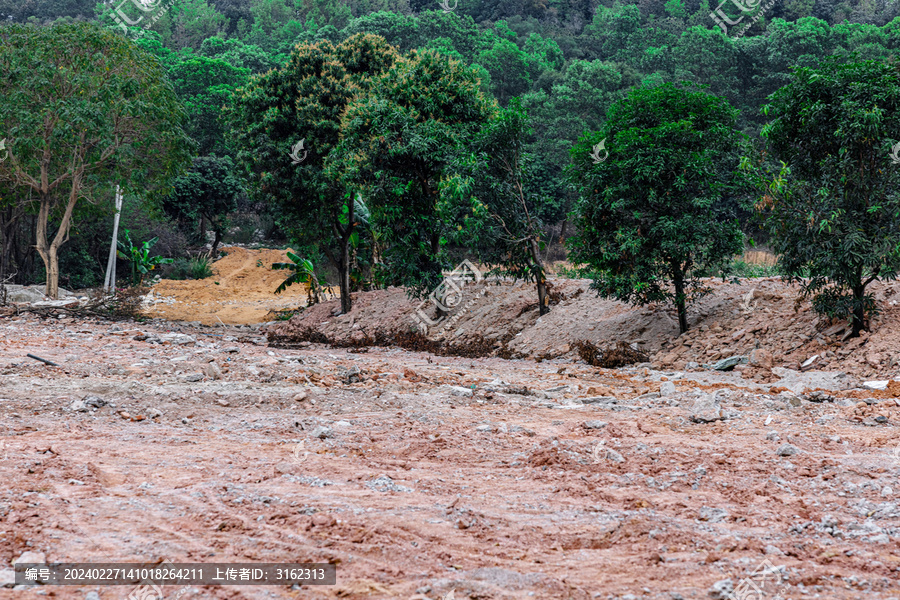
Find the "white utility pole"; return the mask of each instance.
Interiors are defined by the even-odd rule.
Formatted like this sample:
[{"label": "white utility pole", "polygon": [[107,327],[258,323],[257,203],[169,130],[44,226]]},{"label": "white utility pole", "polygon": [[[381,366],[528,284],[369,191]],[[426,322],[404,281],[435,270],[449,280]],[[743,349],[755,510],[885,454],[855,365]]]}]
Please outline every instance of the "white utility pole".
[{"label": "white utility pole", "polygon": [[114,218],[114,224],[112,238],[105,280],[103,288],[107,293],[110,289],[115,287],[116,277],[116,262],[117,240],[118,229],[122,204],[122,196],[118,184],[116,188],[115,205],[116,210]]}]

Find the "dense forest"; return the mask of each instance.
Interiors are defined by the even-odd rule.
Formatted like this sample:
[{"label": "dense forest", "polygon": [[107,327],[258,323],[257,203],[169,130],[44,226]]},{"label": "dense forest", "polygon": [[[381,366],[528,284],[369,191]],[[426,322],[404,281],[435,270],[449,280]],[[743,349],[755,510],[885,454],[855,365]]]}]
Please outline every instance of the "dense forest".
[{"label": "dense forest", "polygon": [[[712,7],[707,0],[641,0],[631,3],[584,0],[253,0],[131,0],[98,4],[83,0],[0,0],[7,41],[29,28],[95,22],[156,59],[166,85],[147,73],[147,86],[169,85],[184,114],[184,145],[174,148],[177,126],[163,119],[153,133],[172,145],[172,164],[153,166],[167,177],[140,176],[144,187],[127,186],[121,222],[135,240],[159,239],[153,251],[178,259],[163,272],[170,277],[190,277],[189,251],[205,243],[271,241],[290,244],[339,279],[344,292],[393,283],[424,290],[432,288],[464,235],[482,259],[502,265],[506,274],[537,278],[555,243],[591,226],[582,210],[580,224],[571,219],[591,176],[572,159],[573,149],[584,134],[609,130],[616,113],[610,110],[635,91],[674,82],[721,100],[728,109],[709,109],[741,135],[725,137],[735,146],[726,158],[736,165],[741,148],[755,145],[767,120],[764,107],[791,79],[794,68],[817,67],[829,56],[836,65],[865,61],[890,62],[900,46],[900,2],[783,0],[757,7],[752,22],[735,0]],[[115,184],[100,184],[66,216],[63,205],[47,205],[45,235],[58,231],[60,284],[75,289],[100,285],[106,264]],[[42,213],[32,187],[0,182],[1,275],[14,283],[42,282],[46,277],[40,238]],[[414,193],[446,199],[473,193],[516,195],[528,219],[514,224],[520,213],[503,204],[484,207],[491,228],[458,214],[425,214],[409,196],[417,179],[440,181],[440,191],[423,184]],[[272,143],[294,144],[302,138],[307,142],[309,176],[300,183],[279,174]],[[737,187],[723,193],[729,207],[722,219],[738,219],[742,233],[759,238],[767,235],[749,215],[759,193]],[[308,85],[312,98],[334,98],[333,112],[298,106],[296,116],[271,117],[284,106],[275,88]],[[431,146],[398,148],[375,144],[402,130],[433,142]],[[385,124],[380,132],[368,124],[385,118],[386,105],[394,116],[410,113],[410,124]],[[338,66],[337,84],[312,66],[318,59]],[[380,90],[368,104],[340,94],[347,90]],[[403,167],[420,158],[430,164],[427,178]],[[502,148],[514,148],[499,171],[482,157],[503,155]],[[413,121],[436,105],[444,112],[427,123]],[[437,81],[405,93],[425,72]],[[525,244],[520,252],[497,242],[497,235]],[[4,108],[0,124],[25,124]],[[744,25],[739,35],[712,15]],[[0,60],[10,70],[15,53],[7,47]],[[470,139],[464,154],[447,139]],[[712,260],[698,275],[715,273],[721,265]],[[755,167],[770,170],[775,163],[764,156]],[[383,47],[360,34],[376,34],[388,45]],[[395,205],[378,198],[375,189],[396,199]],[[109,174],[125,168],[127,161],[109,166]],[[468,210],[449,202],[440,211]],[[409,248],[430,248],[410,259]],[[283,123],[253,128],[270,118]],[[592,264],[582,243],[582,264]],[[424,132],[436,122],[447,130]],[[128,54],[135,70],[140,56]],[[387,272],[375,266],[394,264]]]}]

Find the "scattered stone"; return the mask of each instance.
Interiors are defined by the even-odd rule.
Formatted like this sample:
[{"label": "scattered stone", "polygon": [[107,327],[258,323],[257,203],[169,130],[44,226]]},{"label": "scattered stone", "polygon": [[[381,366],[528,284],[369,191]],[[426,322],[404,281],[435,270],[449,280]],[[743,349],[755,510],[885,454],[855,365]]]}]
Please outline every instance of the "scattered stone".
[{"label": "scattered stone", "polygon": [[473,389],[456,386],[449,386],[449,391],[452,396],[465,397],[473,397]]},{"label": "scattered stone", "polygon": [[878,390],[885,390],[889,384],[891,380],[886,380],[884,381],[867,381],[862,384],[865,388],[869,389]]},{"label": "scattered stone", "polygon": [[351,423],[345,420],[340,420],[333,423],[333,427],[346,428],[350,427],[353,425]]},{"label": "scattered stone", "polygon": [[309,395],[308,391],[306,390],[302,390],[294,396],[293,400],[296,402],[302,402],[308,399]]},{"label": "scattered stone", "polygon": [[834,396],[829,395],[822,391],[814,391],[802,397],[811,402],[821,403],[824,402],[834,402],[835,400]]},{"label": "scattered stone", "polygon": [[198,382],[202,380],[204,376],[200,373],[190,374],[186,375],[182,378],[184,382],[192,383],[194,382]]},{"label": "scattered stone", "polygon": [[723,359],[715,363],[712,367],[713,370],[722,371],[730,371],[739,364],[747,364],[750,359],[746,356],[740,355],[742,356],[734,356]]},{"label": "scattered stone", "polygon": [[714,394],[710,394],[697,400],[692,408],[690,420],[696,423],[708,423],[720,420],[724,420],[718,400]]},{"label": "scattered stone", "polygon": [[96,396],[86,396],[82,400],[86,406],[90,407],[99,408],[106,406],[107,402],[101,398]]},{"label": "scattered stone", "polygon": [[217,401],[218,404],[224,407],[227,406],[231,405],[230,404],[227,400],[223,398],[219,398]]},{"label": "scattered stone", "polygon": [[[12,566],[19,564],[46,564],[46,554],[39,552],[25,551],[16,559],[12,560]],[[84,482],[78,482],[79,485],[84,485]],[[70,482],[76,480],[70,480]]]},{"label": "scattered stone", "polygon": [[886,416],[882,415],[878,415],[873,419],[878,423],[884,423],[888,422],[888,418]]},{"label": "scattered stone", "polygon": [[333,432],[330,428],[323,426],[318,426],[312,431],[312,436],[316,438],[323,439],[329,438],[333,437]]},{"label": "scattered stone", "polygon": [[714,600],[725,600],[730,599],[734,590],[732,579],[726,579],[715,582],[708,592],[709,596]]},{"label": "scattered stone", "polygon": [[790,405],[794,407],[798,407],[801,406],[802,402],[800,397],[791,395],[786,398],[786,402]]},{"label": "scattered stone", "polygon": [[159,343],[164,344],[186,345],[193,344],[196,342],[195,338],[186,334],[174,333],[158,335]]},{"label": "scattered stone", "polygon": [[771,352],[765,349],[760,348],[752,351],[749,356],[749,363],[750,365],[767,369],[771,369],[774,365],[774,358]]},{"label": "scattered stone", "polygon": [[369,488],[377,491],[384,492],[392,491],[399,492],[411,492],[412,489],[395,484],[389,476],[385,475],[381,475],[366,484]]},{"label": "scattered stone", "polygon": [[586,429],[593,430],[602,429],[607,426],[607,422],[596,420],[589,420],[582,423],[582,427]]},{"label": "scattered stone", "polygon": [[510,433],[522,433],[529,437],[533,437],[537,434],[532,430],[517,425],[513,425],[509,430]]},{"label": "scattered stone", "polygon": [[616,404],[618,400],[614,397],[608,396],[596,396],[594,397],[582,398],[581,401],[584,404]]},{"label": "scattered stone", "polygon": [[159,409],[155,408],[150,408],[147,412],[149,418],[153,419],[159,417],[163,414],[162,413]]},{"label": "scattered stone", "polygon": [[794,446],[790,444],[784,444],[777,449],[776,454],[779,456],[791,456],[798,453],[799,449]]},{"label": "scattered stone", "polygon": [[223,353],[238,353],[240,348],[233,346],[229,347],[227,347],[222,350]]},{"label": "scattered stone", "polygon": [[766,439],[769,441],[776,441],[781,438],[780,437],[776,431],[771,431],[766,435]]},{"label": "scattered stone", "polygon": [[676,393],[676,387],[674,382],[669,381],[661,382],[659,396],[670,396]]},{"label": "scattered stone", "polygon": [[94,591],[92,591],[87,593],[84,599],[85,600],[101,600],[99,595]]},{"label": "scattered stone", "polygon": [[889,497],[893,494],[893,490],[890,486],[887,486],[883,487],[880,493],[882,497]]},{"label": "scattered stone", "polygon": [[219,380],[222,376],[222,372],[218,365],[214,362],[211,362],[206,365],[205,372],[207,376],[214,380]]},{"label": "scattered stone", "polygon": [[606,448],[606,459],[619,464],[623,463],[625,460],[624,456],[620,453],[612,449]]},{"label": "scattered stone", "polygon": [[83,400],[75,400],[69,405],[70,410],[77,412],[89,412],[89,408]]},{"label": "scattered stone", "polygon": [[803,362],[800,366],[800,371],[806,371],[812,369],[819,359],[821,355],[814,355]]},{"label": "scattered stone", "polygon": [[7,568],[0,568],[0,587],[5,588],[13,588],[15,585],[15,570]]},{"label": "scattered stone", "polygon": [[346,384],[350,384],[359,383],[361,380],[361,374],[360,370],[358,366],[354,366],[349,369],[342,369],[340,376],[342,381]]},{"label": "scattered stone", "polygon": [[493,426],[489,424],[481,424],[477,426],[476,425],[475,430],[479,432],[489,432],[493,431]]}]

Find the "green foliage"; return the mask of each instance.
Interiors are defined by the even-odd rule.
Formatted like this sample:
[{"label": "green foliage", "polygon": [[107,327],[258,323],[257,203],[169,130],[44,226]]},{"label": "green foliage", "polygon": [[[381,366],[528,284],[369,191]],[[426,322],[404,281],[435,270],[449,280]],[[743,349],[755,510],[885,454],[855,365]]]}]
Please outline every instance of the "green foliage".
[{"label": "green foliage", "polygon": [[[741,148],[741,137],[735,128],[737,111],[722,100],[699,90],[682,89],[670,84],[656,88],[638,88],[611,108],[602,131],[583,136],[572,151],[572,177],[581,194],[576,211],[580,232],[574,239],[571,260],[597,273],[593,285],[600,295],[639,305],[672,300],[678,309],[680,331],[687,331],[686,302],[706,292],[697,277],[697,270],[714,271],[728,263],[743,248],[743,236],[725,197],[740,187],[736,153]],[[603,140],[609,156],[598,149]]]},{"label": "green foliage", "polygon": [[287,287],[296,283],[304,283],[308,285],[308,292],[307,303],[309,306],[319,303],[322,297],[321,290],[315,271],[314,263],[309,259],[300,257],[292,252],[288,251],[287,256],[291,262],[285,263],[273,263],[272,268],[276,270],[288,270],[292,273],[278,287],[275,291],[276,295],[282,293]]},{"label": "green foliage", "polygon": [[812,297],[816,311],[833,318],[849,318],[855,335],[866,327],[867,318],[875,306],[865,287],[875,279],[896,279],[900,263],[900,172],[889,156],[900,129],[900,70],[894,65],[873,61],[845,64],[830,59],[818,68],[799,68],[792,82],[776,93],[764,111],[770,122],[762,131],[772,155],[783,164],[778,173],[767,173],[746,158],[742,165],[755,173],[764,196],[759,205],[767,214],[774,252],[780,255],[780,266],[789,279],[801,279],[804,294]]},{"label": "green foliage", "polygon": [[170,264],[174,262],[172,258],[165,258],[158,256],[150,256],[150,250],[157,242],[159,238],[153,238],[139,245],[135,245],[131,239],[129,230],[125,229],[123,233],[124,241],[118,239],[118,249],[117,256],[132,263],[132,287],[139,287],[142,285],[144,276],[161,264]]},{"label": "green foliage", "polygon": [[[164,200],[163,205],[166,214],[177,220],[185,228],[195,228],[200,219],[213,230],[215,236],[211,250],[213,255],[228,225],[228,214],[236,208],[238,196],[244,192],[243,183],[237,176],[235,167],[230,157],[207,156],[195,158],[191,170],[174,181],[172,193]],[[206,244],[205,236],[200,235],[199,240]]]},{"label": "green foliage", "polygon": [[212,276],[213,272],[209,258],[201,256],[190,259],[188,266],[188,274],[190,278],[198,280],[208,278]]},{"label": "green foliage", "polygon": [[481,91],[476,71],[444,55],[427,51],[412,51],[396,62],[372,84],[369,94],[358,96],[349,106],[343,120],[340,150],[330,157],[331,170],[341,179],[366,191],[375,229],[383,232],[383,264],[393,283],[408,286],[411,294],[426,294],[440,282],[442,270],[450,265],[442,249],[453,225],[441,218],[441,181],[452,172],[453,164],[497,108]]},{"label": "green foliage", "polygon": [[[327,168],[341,135],[341,119],[350,102],[368,89],[373,79],[390,68],[400,56],[378,36],[359,34],[336,46],[327,41],[299,45],[293,50],[290,61],[282,68],[255,77],[235,95],[226,112],[237,159],[250,177],[251,189],[257,197],[274,199],[280,206],[282,226],[303,245],[314,245],[326,255],[341,275],[342,308],[346,312],[350,310],[351,237],[357,224],[353,214],[355,193],[351,183],[342,180]],[[290,158],[291,150],[302,140],[304,144],[302,162],[295,164]],[[347,221],[340,220],[345,210],[350,211]]]}]

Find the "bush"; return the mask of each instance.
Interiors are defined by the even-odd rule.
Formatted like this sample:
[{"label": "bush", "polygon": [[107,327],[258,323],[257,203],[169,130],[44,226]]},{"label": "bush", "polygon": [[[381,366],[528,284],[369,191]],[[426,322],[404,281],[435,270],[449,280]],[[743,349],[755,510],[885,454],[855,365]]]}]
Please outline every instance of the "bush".
[{"label": "bush", "polygon": [[191,279],[204,279],[212,276],[213,274],[210,261],[207,257],[199,256],[198,257],[191,259],[188,266],[188,271]]}]

